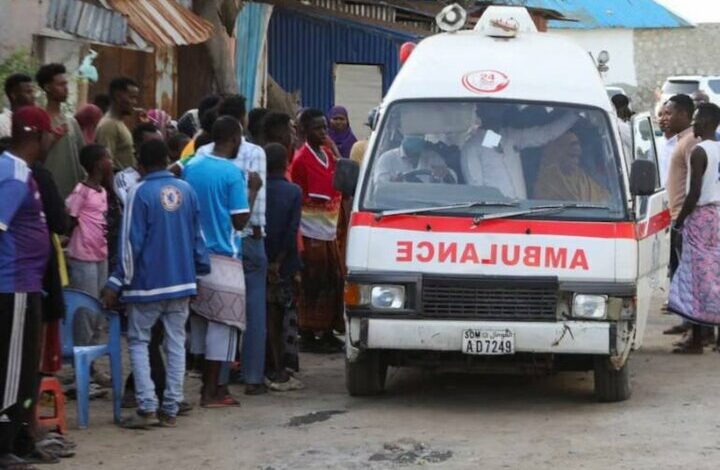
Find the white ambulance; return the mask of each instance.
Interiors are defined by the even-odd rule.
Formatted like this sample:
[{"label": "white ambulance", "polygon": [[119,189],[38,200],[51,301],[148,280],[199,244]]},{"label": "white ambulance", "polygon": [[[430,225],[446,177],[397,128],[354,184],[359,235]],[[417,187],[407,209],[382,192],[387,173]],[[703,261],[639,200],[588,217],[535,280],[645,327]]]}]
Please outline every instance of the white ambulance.
[{"label": "white ambulance", "polygon": [[666,193],[659,183],[652,127],[648,114],[636,117],[629,128],[622,129],[592,58],[578,46],[550,33],[538,33],[527,9],[514,7],[489,7],[474,29],[438,34],[421,41],[408,58],[380,106],[366,156],[358,173],[347,160],[339,164],[335,186],[355,196],[347,246],[346,318],[347,338],[346,384],[350,395],[370,395],[383,391],[388,366],[444,367],[472,371],[531,371],[594,370],[596,396],[600,401],[619,401],[630,397],[628,358],[641,344],[653,293],[665,285],[669,252],[670,217]]}]

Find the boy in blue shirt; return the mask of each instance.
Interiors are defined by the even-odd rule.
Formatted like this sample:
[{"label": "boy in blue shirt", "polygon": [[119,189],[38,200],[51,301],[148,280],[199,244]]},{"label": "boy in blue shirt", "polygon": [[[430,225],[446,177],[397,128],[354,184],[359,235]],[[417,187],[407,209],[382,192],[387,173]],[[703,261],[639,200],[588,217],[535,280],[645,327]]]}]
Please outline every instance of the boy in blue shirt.
[{"label": "boy in blue shirt", "polygon": [[[152,140],[143,144],[139,153],[139,163],[143,177],[128,193],[119,240],[118,262],[102,293],[104,306],[109,307],[115,305],[119,293],[128,310],[128,346],[134,379],[138,409],[136,415],[123,423],[128,428],[143,429],[151,425],[175,426],[179,405],[183,398],[185,363],[185,326],[189,313],[189,298],[197,294],[196,275],[207,274],[210,269],[207,249],[200,228],[198,199],[192,188],[166,170],[168,150],[162,141]],[[157,321],[162,321],[165,329],[166,382],[162,406],[158,413],[158,400],[150,370],[148,346],[151,338],[151,330]]]},{"label": "boy in blue shirt", "polygon": [[[234,361],[238,348],[238,333],[245,329],[245,291],[241,239],[237,233],[244,228],[250,217],[248,194],[244,172],[231,162],[236,156],[242,141],[242,128],[238,120],[229,116],[222,116],[212,126],[213,153],[198,155],[187,164],[183,171],[183,177],[195,190],[200,201],[201,223],[211,257],[213,274],[201,280],[199,297],[193,304],[194,312],[198,314],[191,317],[191,353],[205,356],[201,406],[212,408],[238,405],[237,401],[227,393],[226,386],[220,384],[220,369],[223,363]],[[255,192],[260,188],[251,180],[251,190]]]}]

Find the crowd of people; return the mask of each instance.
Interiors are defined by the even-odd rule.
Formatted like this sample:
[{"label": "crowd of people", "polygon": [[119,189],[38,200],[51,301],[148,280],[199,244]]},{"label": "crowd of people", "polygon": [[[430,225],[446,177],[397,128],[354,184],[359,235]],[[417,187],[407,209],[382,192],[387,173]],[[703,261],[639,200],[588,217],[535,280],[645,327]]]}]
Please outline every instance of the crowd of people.
[{"label": "crowd of people", "polygon": [[[74,455],[75,444],[66,436],[40,427],[35,414],[41,376],[56,374],[62,367],[60,326],[66,316],[63,287],[78,288],[124,316],[131,370],[124,387],[123,407],[136,409],[123,418],[121,426],[134,429],[177,426],[177,418],[194,408],[183,392],[188,369],[197,372],[203,381],[198,404],[206,408],[236,407],[240,401],[230,392],[230,383],[242,383],[247,396],[301,389],[298,352],[337,353],[343,351],[343,313],[344,241],[350,204],[332,185],[336,164],[342,157],[361,161],[368,143],[354,137],[346,108],[304,109],[295,116],[262,109],[248,110],[245,98],[238,95],[210,95],[176,121],[162,109],[143,110],[138,83],[122,76],[111,81],[107,93],[67,114],[68,76],[63,64],[42,65],[34,76],[12,74],[3,85],[11,110],[0,116],[0,375],[3,381],[0,414],[0,468],[25,469]],[[672,283],[667,309],[685,320],[665,333],[687,335],[674,350],[679,353],[702,353],[720,322],[719,266],[720,262],[720,144],[717,137],[720,109],[699,92],[692,97],[678,94],[662,104],[658,117],[663,136],[658,155],[661,184],[668,189],[672,219]],[[103,341],[105,322],[103,313],[82,308],[75,313],[72,327],[75,346],[93,345]],[[558,136],[543,135],[542,141],[579,149],[578,136],[565,132],[573,123],[571,116],[558,118]],[[92,366],[91,396],[105,395],[112,381],[98,364]],[[514,196],[525,194],[525,188],[510,181],[502,186]],[[448,169],[441,177],[456,182],[458,174]],[[412,139],[405,139],[402,150],[412,155]],[[44,107],[36,105],[37,92],[44,94]]]},{"label": "crowd of people", "polygon": [[[245,98],[239,95],[209,96],[175,121],[163,109],[142,110],[139,86],[133,79],[121,77],[112,80],[107,93],[67,114],[68,76],[63,64],[46,64],[33,76],[12,74],[4,84],[11,111],[0,115],[0,341],[0,375],[3,381],[0,417],[0,468],[25,469],[74,455],[75,444],[66,436],[40,427],[35,414],[41,376],[57,374],[62,367],[60,327],[65,318],[64,286],[81,290],[124,317],[131,372],[124,385],[123,407],[136,409],[122,418],[121,426],[134,429],[177,426],[177,418],[194,408],[183,392],[187,368],[197,372],[203,380],[199,405],[210,409],[239,406],[228,385],[241,382],[248,396],[301,389],[298,352],[337,353],[343,351],[343,257],[341,253],[347,204],[332,183],[336,160],[349,157],[356,142],[345,108],[335,107],[327,115],[318,109],[304,109],[296,116],[261,109],[247,110]],[[73,318],[73,341],[76,346],[97,344],[104,340],[105,314],[80,308]],[[106,395],[112,380],[98,364],[92,365],[91,397]],[[39,91],[45,96],[43,108],[35,103]]]}]

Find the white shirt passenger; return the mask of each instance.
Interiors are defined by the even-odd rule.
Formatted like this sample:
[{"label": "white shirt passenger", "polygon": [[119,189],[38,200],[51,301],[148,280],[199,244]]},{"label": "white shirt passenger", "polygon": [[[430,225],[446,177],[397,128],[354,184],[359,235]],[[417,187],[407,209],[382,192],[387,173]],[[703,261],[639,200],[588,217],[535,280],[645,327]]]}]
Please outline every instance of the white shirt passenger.
[{"label": "white shirt passenger", "polygon": [[554,141],[570,129],[574,125],[578,118],[577,114],[567,114],[546,125],[521,129],[509,128],[504,128],[498,131],[489,130],[482,130],[466,142],[461,149],[461,162],[463,175],[467,184],[475,186],[486,186],[496,188],[505,196],[511,199],[527,199],[527,187],[524,175],[520,153],[524,149],[540,147]]}]

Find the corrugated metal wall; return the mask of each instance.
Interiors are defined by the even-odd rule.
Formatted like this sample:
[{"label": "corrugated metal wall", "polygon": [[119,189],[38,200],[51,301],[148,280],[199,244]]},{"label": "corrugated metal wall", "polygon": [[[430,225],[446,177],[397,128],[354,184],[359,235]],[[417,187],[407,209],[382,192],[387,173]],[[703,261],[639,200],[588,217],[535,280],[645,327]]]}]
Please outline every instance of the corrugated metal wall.
[{"label": "corrugated metal wall", "polygon": [[334,89],[333,66],[337,63],[372,64],[381,65],[383,72],[383,94],[387,91],[399,68],[398,53],[400,45],[406,41],[416,40],[415,37],[373,26],[353,22],[338,18],[313,16],[295,10],[276,7],[271,18],[268,33],[268,52],[269,74],[287,91],[301,90],[302,105],[327,110],[333,106]]}]

